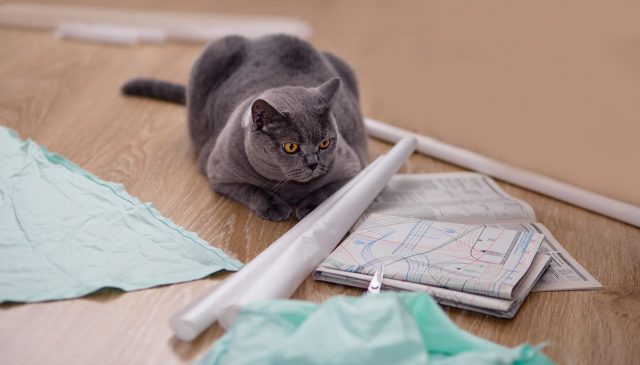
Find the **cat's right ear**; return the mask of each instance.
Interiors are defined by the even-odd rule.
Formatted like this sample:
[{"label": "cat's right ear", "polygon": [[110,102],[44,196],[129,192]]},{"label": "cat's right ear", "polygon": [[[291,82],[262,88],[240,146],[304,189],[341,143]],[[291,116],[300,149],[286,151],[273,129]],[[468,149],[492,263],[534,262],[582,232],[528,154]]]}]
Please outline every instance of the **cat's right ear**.
[{"label": "cat's right ear", "polygon": [[258,99],[253,102],[251,109],[251,114],[253,123],[253,127],[257,130],[261,130],[267,125],[271,123],[275,122],[279,120],[283,117],[277,110],[266,101],[262,99]]},{"label": "cat's right ear", "polygon": [[336,77],[329,80],[324,83],[318,87],[318,90],[323,97],[328,106],[330,105],[334,99],[339,88],[341,84],[341,79]]}]

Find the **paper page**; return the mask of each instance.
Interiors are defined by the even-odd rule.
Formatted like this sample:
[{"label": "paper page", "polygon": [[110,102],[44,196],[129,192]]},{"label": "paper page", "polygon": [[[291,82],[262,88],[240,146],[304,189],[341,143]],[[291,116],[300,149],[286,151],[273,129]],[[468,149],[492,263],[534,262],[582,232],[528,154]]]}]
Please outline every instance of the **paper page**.
[{"label": "paper page", "polygon": [[[490,297],[448,289],[409,282],[387,278],[383,278],[382,290],[402,290],[418,292],[424,292],[432,296],[441,304],[483,313],[502,318],[512,318],[526,298],[534,285],[548,265],[549,259],[548,255],[538,253],[535,257],[530,269],[525,275],[521,281],[522,292],[513,300]],[[371,279],[370,275],[342,271],[319,266],[314,273],[314,279],[334,283],[366,289]]]},{"label": "paper page", "polygon": [[513,198],[504,192],[491,178],[480,174],[463,172],[464,173],[404,174],[398,174],[393,177],[387,186],[365,213],[365,215],[373,213],[392,215],[411,216],[417,218],[463,223],[476,224],[522,222],[536,221],[533,209],[525,202]]},{"label": "paper page", "polygon": [[506,228],[535,233],[542,233],[545,237],[539,251],[550,256],[551,260],[549,267],[532,291],[551,291],[600,289],[604,286],[599,282],[566,251],[545,226],[539,223],[524,223],[522,224],[508,224],[500,225]]},{"label": "paper page", "polygon": [[510,197],[489,177],[474,173],[436,173],[432,174],[394,175],[387,187],[365,214],[376,213],[390,214],[427,219],[480,224],[497,223],[506,228],[530,232],[542,233],[546,236],[539,250],[551,256],[551,262],[548,269],[532,291],[582,290],[603,288],[601,284],[592,276],[567,252],[546,227],[539,223],[535,223],[535,215],[532,209],[527,203]]},{"label": "paper page", "polygon": [[[431,295],[439,301],[447,301],[452,306],[456,306],[460,304],[470,305],[498,312],[503,312],[508,311],[515,302],[515,300],[504,299],[489,297],[447,289],[388,278],[383,278],[382,290],[402,290],[420,292],[424,292]],[[314,273],[314,279],[344,285],[357,287],[365,289],[369,284],[372,277],[371,275],[343,271],[320,266]]]},{"label": "paper page", "polygon": [[468,225],[456,223],[448,223],[403,217],[372,214],[354,232],[349,235],[321,266],[347,271],[373,274],[378,263],[383,263],[386,277],[395,279],[506,299],[512,299],[512,291],[528,270],[544,237],[538,233],[519,231],[484,225]]}]

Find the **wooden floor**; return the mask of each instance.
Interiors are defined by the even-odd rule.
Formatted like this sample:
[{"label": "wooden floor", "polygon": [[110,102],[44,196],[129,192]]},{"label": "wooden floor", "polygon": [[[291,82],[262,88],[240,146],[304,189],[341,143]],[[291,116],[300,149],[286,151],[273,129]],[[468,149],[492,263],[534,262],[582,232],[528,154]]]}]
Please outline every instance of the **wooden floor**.
[{"label": "wooden floor", "polygon": [[[133,76],[145,75],[183,82],[200,49],[200,45],[174,44],[123,47],[61,41],[44,32],[1,29],[0,37],[0,123],[17,130],[23,138],[31,138],[104,179],[123,183],[132,195],[152,203],[166,216],[242,261],[250,260],[293,225],[294,221],[279,223],[267,222],[251,214],[244,207],[212,193],[204,177],[198,172],[185,125],[185,110],[179,106],[146,100],[122,97],[118,91],[122,82]],[[599,291],[532,293],[514,319],[504,320],[457,309],[445,309],[458,326],[472,333],[508,346],[549,341],[545,353],[560,364],[631,364],[640,362],[640,229],[501,182],[507,192],[531,204],[539,218],[574,257],[606,287]],[[0,306],[0,364],[162,364],[191,363],[224,333],[216,325],[191,344],[174,339],[168,325],[169,316],[201,294],[216,286],[225,274],[203,280],[129,293],[105,291],[80,299],[36,304]],[[363,105],[368,115],[392,122],[388,117],[397,116],[398,124],[420,130],[407,115],[421,112],[418,104],[413,112],[395,109],[403,95],[401,91],[391,93],[390,99],[372,101],[373,88],[382,86],[366,80],[363,92]],[[337,294],[359,295],[360,291],[306,279],[294,297],[320,302]],[[423,156],[413,155],[403,168],[403,172],[435,172],[458,171],[456,167]],[[350,51],[359,64],[367,64],[366,42],[372,42],[374,35],[363,35],[360,55]],[[389,145],[371,140],[370,157],[384,153]],[[379,75],[366,72],[359,73],[360,79],[373,80]],[[629,161],[627,168],[637,168],[637,161]],[[316,20],[316,31],[323,26]]]}]

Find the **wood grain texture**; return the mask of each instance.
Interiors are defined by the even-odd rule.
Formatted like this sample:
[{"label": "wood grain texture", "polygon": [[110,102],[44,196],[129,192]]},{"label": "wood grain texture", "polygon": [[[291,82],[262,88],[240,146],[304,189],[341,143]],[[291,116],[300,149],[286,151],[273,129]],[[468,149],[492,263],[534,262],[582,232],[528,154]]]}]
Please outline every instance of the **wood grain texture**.
[{"label": "wood grain texture", "polygon": [[[131,77],[145,75],[183,83],[201,46],[185,44],[148,45],[128,47],[61,41],[43,32],[1,29],[0,34],[0,123],[15,129],[25,138],[31,138],[106,180],[123,183],[132,195],[152,203],[166,216],[242,261],[249,261],[292,226],[295,222],[269,223],[249,213],[247,209],[212,192],[205,178],[198,171],[185,124],[185,112],[182,107],[148,100],[122,97],[118,90],[123,81]],[[600,291],[533,293],[513,320],[503,320],[467,311],[446,308],[448,314],[462,329],[510,347],[525,342],[551,341],[545,352],[560,364],[637,364],[639,355],[637,335],[640,331],[640,229],[621,223],[511,185],[499,183],[509,193],[532,204],[537,215],[567,250],[607,288]],[[192,343],[183,343],[172,337],[168,324],[169,315],[218,284],[228,273],[197,281],[129,293],[107,290],[80,299],[25,305],[0,305],[0,364],[89,364],[171,364],[192,362],[224,332],[216,325]],[[296,15],[310,21],[317,32],[313,42],[352,61],[361,80],[365,113],[425,133],[431,129],[421,122],[425,113],[419,106],[433,107],[433,101],[422,105],[417,98],[422,89],[406,76],[394,79],[385,73],[400,67],[418,68],[417,63],[403,64],[416,53],[406,54],[396,60],[393,55],[420,41],[424,31],[437,38],[430,25],[407,19],[404,45],[399,38],[390,39],[390,26],[383,14],[401,11],[406,17],[418,3],[407,3],[399,10],[388,2],[371,8],[376,24],[359,12],[363,4],[339,1],[298,4],[277,2],[248,3],[195,1],[179,4],[167,1],[158,2],[165,9],[225,11]],[[307,279],[293,297],[320,302],[336,294],[360,295],[358,290]],[[406,162],[403,172],[435,172],[460,171],[457,167],[415,154]],[[369,152],[372,158],[386,151],[390,146],[372,139]],[[423,98],[431,99],[440,97],[431,90]],[[347,29],[357,29],[356,34],[341,35]],[[145,7],[144,0],[126,6]],[[625,168],[632,169],[634,161],[624,161]],[[429,55],[420,54],[418,60],[429,60]],[[455,100],[445,100],[443,104],[451,107]],[[463,97],[460,108],[470,107]],[[416,105],[408,108],[407,97]],[[546,146],[536,141],[536,149]]]}]

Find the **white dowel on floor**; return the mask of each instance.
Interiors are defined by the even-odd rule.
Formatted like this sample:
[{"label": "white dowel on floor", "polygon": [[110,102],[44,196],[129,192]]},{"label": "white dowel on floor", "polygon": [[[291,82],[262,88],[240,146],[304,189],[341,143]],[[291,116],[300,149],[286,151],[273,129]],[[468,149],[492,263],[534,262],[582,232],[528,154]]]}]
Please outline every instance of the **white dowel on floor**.
[{"label": "white dowel on floor", "polygon": [[459,166],[488,175],[513,184],[601,214],[635,226],[640,228],[640,207],[603,196],[559,181],[546,176],[502,163],[476,153],[441,142],[429,137],[415,133],[369,118],[365,118],[365,123],[370,136],[392,143],[409,136],[413,136],[418,140],[417,151],[422,154],[442,160]]}]

